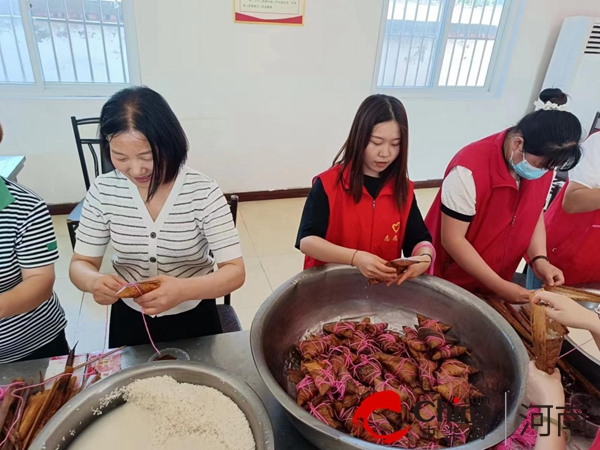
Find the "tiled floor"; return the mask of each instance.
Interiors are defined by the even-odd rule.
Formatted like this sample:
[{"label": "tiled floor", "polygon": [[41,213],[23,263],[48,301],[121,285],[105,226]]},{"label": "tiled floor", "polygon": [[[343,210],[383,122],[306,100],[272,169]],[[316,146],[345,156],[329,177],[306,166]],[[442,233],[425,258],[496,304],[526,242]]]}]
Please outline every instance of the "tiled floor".
[{"label": "tiled floor", "polygon": [[[305,199],[290,199],[258,202],[241,203],[238,214],[238,228],[241,240],[247,272],[246,283],[242,288],[232,294],[232,302],[244,329],[249,329],[255,314],[261,304],[277,287],[302,270],[303,255],[294,248],[296,233]],[[71,345],[78,341],[78,350],[82,352],[102,350],[104,342],[107,322],[107,308],[95,303],[90,294],[84,294],[72,285],[68,277],[68,267],[72,254],[72,250],[66,226],[66,216],[54,216],[53,219],[58,239],[60,258],[55,267],[57,279],[55,289],[66,312],[69,323],[67,329],[67,336]],[[418,202],[424,216],[427,212],[437,192],[437,189],[425,189],[417,191]],[[112,251],[105,256],[102,272],[111,272],[110,258]]]}]

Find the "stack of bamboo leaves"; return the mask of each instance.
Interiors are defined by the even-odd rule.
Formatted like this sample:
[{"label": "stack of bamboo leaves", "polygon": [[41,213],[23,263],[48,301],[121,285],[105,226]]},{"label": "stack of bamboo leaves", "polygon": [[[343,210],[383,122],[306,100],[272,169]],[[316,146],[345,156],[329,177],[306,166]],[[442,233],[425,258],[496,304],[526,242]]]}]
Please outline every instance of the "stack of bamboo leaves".
[{"label": "stack of bamboo leaves", "polygon": [[0,442],[4,442],[0,450],[26,450],[43,428],[58,410],[74,396],[100,379],[100,375],[96,374],[83,379],[81,383],[77,384],[78,377],[72,374],[76,371],[89,365],[124,348],[119,348],[90,360],[73,368],[74,357],[74,348],[68,356],[64,371],[57,376],[44,380],[41,371],[39,384],[34,384],[34,380],[30,379],[27,383],[21,378],[15,379],[6,392],[0,406]]},{"label": "stack of bamboo leaves", "polygon": [[[526,349],[531,360],[535,361],[538,369],[551,373],[557,365],[563,373],[590,395],[600,399],[600,390],[591,383],[576,369],[568,361],[559,358],[563,340],[568,332],[562,325],[548,319],[545,313],[546,307],[532,304],[516,306],[503,301],[497,298],[491,297],[486,299],[491,306],[507,320],[519,335]],[[600,302],[600,296],[576,289],[568,288],[544,288],[548,290],[566,295],[577,301]]]}]

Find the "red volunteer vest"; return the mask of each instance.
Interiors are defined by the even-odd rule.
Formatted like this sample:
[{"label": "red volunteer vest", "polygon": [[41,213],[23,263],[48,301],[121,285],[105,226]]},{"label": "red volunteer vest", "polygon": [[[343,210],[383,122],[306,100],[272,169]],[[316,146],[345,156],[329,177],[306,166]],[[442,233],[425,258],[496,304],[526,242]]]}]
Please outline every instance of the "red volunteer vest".
[{"label": "red volunteer vest", "polygon": [[567,182],[545,214],[545,219],[547,235],[547,252],[551,263],[561,269],[564,273],[566,284],[570,286],[580,284],[600,281],[600,210],[583,213],[569,214],[565,212],[562,205],[568,184]]},{"label": "red volunteer vest", "polygon": [[[346,191],[349,185],[346,172],[343,184],[338,181],[341,169],[341,165],[337,165],[319,175],[315,179],[320,178],[328,198],[330,212],[327,233],[325,239],[334,244],[348,248],[369,252],[389,261],[401,256],[407,219],[413,200],[413,183],[409,182],[408,198],[401,212],[396,205],[392,184],[388,182],[383,186],[375,201],[363,186],[363,193],[360,202],[355,204],[353,196]],[[303,267],[306,269],[325,264],[322,262],[307,256]]]},{"label": "red volunteer vest", "polygon": [[[445,173],[445,178],[455,166],[462,166],[472,171],[476,189],[476,214],[469,226],[466,237],[486,263],[505,280],[511,280],[530,243],[536,225],[542,212],[554,173],[550,172],[537,180],[521,180],[519,189],[504,160],[503,145],[507,130],[473,143],[464,148],[452,159]],[[435,266],[435,275],[452,282],[470,291],[486,293],[487,289],[455,263],[451,256],[446,252],[441,243],[441,222],[442,218],[441,189],[426,218],[425,222],[431,232],[437,255]]]}]

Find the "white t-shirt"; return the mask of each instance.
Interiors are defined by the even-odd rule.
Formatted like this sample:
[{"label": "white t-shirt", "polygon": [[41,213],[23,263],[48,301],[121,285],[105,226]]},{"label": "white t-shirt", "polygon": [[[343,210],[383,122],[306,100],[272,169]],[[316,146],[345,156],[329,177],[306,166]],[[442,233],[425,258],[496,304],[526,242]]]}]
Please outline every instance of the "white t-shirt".
[{"label": "white t-shirt", "polygon": [[587,138],[582,145],[582,157],[578,165],[569,172],[569,180],[577,183],[592,189],[596,188],[600,188],[600,132],[596,132]]},{"label": "white t-shirt", "polygon": [[[443,212],[453,218],[466,222],[470,222],[476,214],[476,188],[473,176],[472,171],[462,166],[456,166],[450,172],[443,182],[441,190],[442,190],[441,199]],[[519,188],[520,184],[520,177],[519,180],[515,180],[516,187]]]},{"label": "white t-shirt", "polygon": [[[88,192],[83,207],[80,224],[77,230],[75,252],[84,256],[95,257],[103,256],[110,241],[115,251],[112,262],[114,270],[130,284],[160,275],[187,278],[206,275],[213,272],[215,263],[223,263],[242,256],[238,234],[233,221],[229,206],[221,190],[215,181],[183,165],[165,203],[156,220],[152,219],[136,186],[122,174],[116,171],[98,176]],[[191,310],[199,304],[199,300],[184,302],[158,316],[177,314]],[[131,299],[122,299],[131,308],[141,311],[141,307]]]},{"label": "white t-shirt", "polygon": [[441,200],[444,212],[452,217],[463,221],[470,222],[476,213],[476,189],[472,171],[462,166],[455,166],[444,180],[442,186]]}]

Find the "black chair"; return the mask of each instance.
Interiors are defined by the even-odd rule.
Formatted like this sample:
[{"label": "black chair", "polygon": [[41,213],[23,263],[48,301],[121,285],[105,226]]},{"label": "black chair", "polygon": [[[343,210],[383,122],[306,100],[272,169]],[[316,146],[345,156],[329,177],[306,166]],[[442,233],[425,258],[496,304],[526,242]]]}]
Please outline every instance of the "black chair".
[{"label": "black chair", "polygon": [[588,136],[596,132],[600,131],[600,111],[598,112],[597,112],[591,126],[591,128]]},{"label": "black chair", "polygon": [[[222,330],[224,333],[240,331],[242,330],[242,328],[236,313],[231,304],[231,294],[224,295],[224,304],[217,305],[218,312]],[[237,222],[237,216],[239,197],[235,195],[232,195],[229,202],[234,223],[235,225]]]},{"label": "black chair", "polygon": [[[100,141],[97,137],[89,138],[82,138],[80,132],[80,126],[85,126],[94,125],[97,127],[99,123],[99,118],[93,118],[77,119],[72,115],[71,121],[84,181],[86,188],[86,193],[89,189],[91,184],[89,171],[83,146],[87,146],[92,158],[94,179],[99,176],[100,170],[104,173],[112,172],[114,168],[109,158],[102,158],[100,155],[100,164],[99,159],[100,150],[99,147]],[[82,199],[67,217],[67,226],[72,246],[74,249],[76,241],[75,233],[80,221],[83,203]],[[98,147],[97,151],[95,147]]]}]

